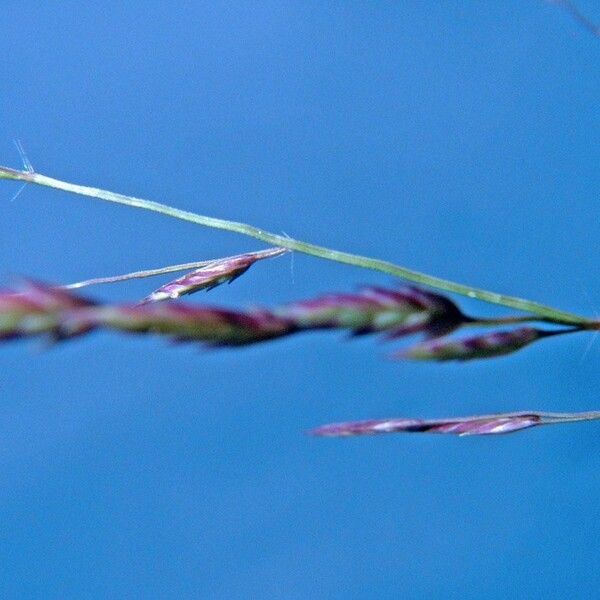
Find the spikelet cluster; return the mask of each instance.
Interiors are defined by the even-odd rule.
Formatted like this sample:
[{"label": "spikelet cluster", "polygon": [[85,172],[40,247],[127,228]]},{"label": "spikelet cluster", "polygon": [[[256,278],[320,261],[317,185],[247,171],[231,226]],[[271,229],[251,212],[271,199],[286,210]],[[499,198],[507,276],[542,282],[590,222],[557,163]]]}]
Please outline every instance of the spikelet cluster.
[{"label": "spikelet cluster", "polygon": [[147,302],[131,304],[101,304],[62,289],[35,282],[29,282],[20,289],[0,291],[0,339],[45,335],[58,340],[84,334],[100,328],[124,332],[165,336],[176,341],[199,342],[211,346],[243,346],[308,331],[330,329],[350,331],[351,335],[383,334],[388,340],[420,333],[426,340],[394,355],[399,358],[442,361],[488,358],[514,352],[542,338],[572,331],[568,329],[548,331],[525,327],[459,339],[443,337],[464,325],[478,323],[464,314],[452,301],[442,296],[411,286],[394,289],[366,287],[353,294],[330,294],[309,300],[294,302],[270,309],[231,310],[219,307],[193,305],[177,302]]}]

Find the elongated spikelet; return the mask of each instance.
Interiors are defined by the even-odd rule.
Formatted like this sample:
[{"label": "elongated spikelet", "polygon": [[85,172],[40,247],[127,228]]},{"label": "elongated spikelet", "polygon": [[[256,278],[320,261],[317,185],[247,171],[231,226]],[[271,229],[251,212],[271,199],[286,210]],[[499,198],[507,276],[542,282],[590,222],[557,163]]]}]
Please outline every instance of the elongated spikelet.
[{"label": "elongated spikelet", "polygon": [[433,336],[450,332],[469,320],[451,300],[438,295],[410,286],[397,289],[391,290],[379,287],[365,287],[355,294],[330,294],[311,300],[291,303],[276,309],[275,313],[294,322],[298,329],[349,329],[356,335],[380,332],[386,332],[389,339],[420,332]]},{"label": "elongated spikelet", "polygon": [[[20,290],[6,290],[0,291],[0,339],[5,340],[34,335],[47,334],[57,337],[64,337],[61,328],[62,317],[69,311],[76,311],[93,306],[93,302],[65,291],[30,280],[25,282]],[[89,328],[81,322],[78,327],[73,327],[71,335],[83,333]]]},{"label": "elongated spikelet", "polygon": [[422,420],[418,419],[397,418],[350,422],[330,424],[322,426],[309,432],[313,435],[325,437],[343,437],[403,432],[422,432],[448,434],[453,434],[461,436],[476,435],[491,435],[511,433],[539,425],[546,425],[600,420],[600,411],[574,413],[518,412],[489,415]]},{"label": "elongated spikelet", "polygon": [[407,432],[420,432],[454,434],[463,436],[470,435],[485,435],[509,433],[541,424],[543,420],[539,414],[531,413],[511,413],[498,415],[425,420],[404,418],[399,418],[338,423],[325,425],[311,431],[313,435],[325,437],[342,437],[388,433]]},{"label": "elongated spikelet", "polygon": [[148,303],[171,299],[176,299],[184,295],[190,294],[200,290],[209,290],[226,282],[230,283],[242,275],[257,261],[282,255],[289,251],[284,248],[273,248],[262,251],[248,253],[213,261],[207,265],[186,274],[162,286],[143,299],[140,303]]},{"label": "elongated spikelet", "polygon": [[140,305],[111,305],[89,310],[84,320],[90,320],[98,326],[120,331],[140,333],[152,333],[169,337],[179,341],[197,341],[212,346],[239,346],[269,340],[289,334],[295,330],[294,324],[287,320],[273,315],[267,311],[258,310],[242,312],[210,307],[195,307],[171,302],[167,303]]},{"label": "elongated spikelet", "polygon": [[418,360],[448,361],[455,360],[462,361],[495,357],[515,352],[536,341],[549,336],[573,331],[572,329],[556,331],[545,331],[527,327],[524,327],[509,331],[499,331],[482,335],[453,340],[445,339],[430,340],[416,345],[395,354],[394,357]]}]

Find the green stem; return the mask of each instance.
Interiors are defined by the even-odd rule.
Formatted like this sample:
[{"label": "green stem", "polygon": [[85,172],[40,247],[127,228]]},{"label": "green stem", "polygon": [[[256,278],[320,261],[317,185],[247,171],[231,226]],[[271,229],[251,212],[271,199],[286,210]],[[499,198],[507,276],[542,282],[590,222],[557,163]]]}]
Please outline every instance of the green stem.
[{"label": "green stem", "polygon": [[246,235],[270,244],[321,258],[385,273],[422,285],[462,295],[471,298],[531,313],[555,323],[577,325],[592,327],[594,322],[582,316],[557,309],[535,302],[480,289],[425,274],[396,265],[390,262],[334,250],[271,233],[247,224],[209,217],[178,209],[159,203],[95,188],[73,184],[35,173],[0,167],[0,179],[21,181],[115,203],[151,211],[200,225]]}]

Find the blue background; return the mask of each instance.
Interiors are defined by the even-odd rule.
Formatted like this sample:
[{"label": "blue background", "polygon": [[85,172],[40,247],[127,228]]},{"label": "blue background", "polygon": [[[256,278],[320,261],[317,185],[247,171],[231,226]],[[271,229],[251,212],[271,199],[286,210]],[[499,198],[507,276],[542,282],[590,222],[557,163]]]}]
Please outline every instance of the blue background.
[{"label": "blue background", "polygon": [[[335,333],[321,333],[234,351],[202,352],[191,346],[170,348],[163,340],[100,334],[47,350],[36,342],[7,345],[0,353],[0,595],[4,598],[591,598],[599,590],[598,547],[600,528],[598,427],[593,424],[538,429],[508,437],[466,439],[421,435],[335,440],[309,438],[303,431],[325,422],[392,416],[436,417],[521,409],[578,410],[598,408],[600,346],[585,335],[553,339],[501,360],[462,365],[406,364],[384,360],[394,345],[367,338],[350,343]],[[12,139],[20,137],[37,172],[143,197],[213,216],[240,220],[324,245],[383,258],[436,275],[593,315],[600,312],[598,118],[600,42],[559,7],[542,2],[135,2],[2,4],[0,145],[2,164],[21,167]],[[7,283],[17,273],[60,283],[259,249],[253,240],[30,185],[12,204],[18,185],[6,182],[0,188],[0,268]],[[237,282],[192,300],[232,306],[270,304],[392,279],[370,272],[297,255],[258,265]],[[92,291],[106,300],[138,299],[158,283],[149,280]],[[494,307],[461,301],[472,313],[501,314]],[[581,0],[581,10],[600,20],[597,3]]]}]

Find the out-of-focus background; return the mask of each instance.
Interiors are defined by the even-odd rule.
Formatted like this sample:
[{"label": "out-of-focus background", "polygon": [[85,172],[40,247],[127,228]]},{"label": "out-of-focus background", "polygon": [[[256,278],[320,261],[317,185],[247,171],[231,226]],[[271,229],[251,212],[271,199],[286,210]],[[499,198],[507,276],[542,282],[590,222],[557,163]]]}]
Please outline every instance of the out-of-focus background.
[{"label": "out-of-focus background", "polygon": [[[161,340],[100,334],[48,349],[32,341],[0,348],[0,595],[4,598],[591,598],[599,591],[600,478],[599,427],[589,424],[541,429],[506,437],[466,439],[412,435],[340,440],[307,438],[305,430],[330,421],[396,416],[431,417],[526,409],[579,411],[598,407],[600,343],[585,335],[553,339],[505,359],[460,365],[394,363],[385,358],[397,345],[366,338],[351,342],[336,333],[321,333],[234,351],[205,352],[191,346],[173,347]],[[600,42],[561,6],[546,2],[48,2],[32,7],[8,0],[1,7],[0,164],[21,167],[12,139],[20,138],[37,172],[155,200],[204,214],[242,221],[323,245],[387,259],[418,270],[592,315],[600,314],[598,120]],[[5,284],[22,274],[57,283],[226,255],[262,247],[249,239],[29,185],[12,203],[18,184],[0,184],[0,268]],[[258,265],[235,283],[190,300],[228,306],[269,305],[370,283],[395,285],[391,278],[296,254]],[[106,300],[139,299],[163,280],[91,289],[90,294]],[[470,311],[492,315],[506,311],[461,300]],[[598,4],[582,0],[578,9],[600,22]]]}]

